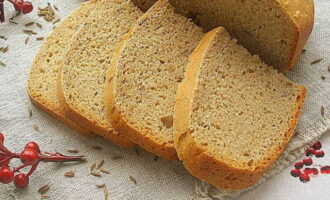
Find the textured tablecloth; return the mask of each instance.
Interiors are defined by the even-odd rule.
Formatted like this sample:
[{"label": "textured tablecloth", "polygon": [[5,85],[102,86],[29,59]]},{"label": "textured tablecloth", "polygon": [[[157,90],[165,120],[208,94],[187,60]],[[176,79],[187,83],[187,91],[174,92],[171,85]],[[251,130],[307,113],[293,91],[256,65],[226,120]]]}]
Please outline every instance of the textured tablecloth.
[{"label": "textured tablecloth", "polygon": [[[0,199],[41,199],[37,191],[40,187],[46,184],[50,185],[49,199],[104,199],[103,191],[95,185],[105,183],[109,193],[110,199],[191,199],[195,198],[216,199],[237,198],[242,200],[263,199],[312,199],[325,200],[330,198],[330,191],[327,187],[330,183],[330,176],[321,176],[306,184],[301,183],[289,175],[290,167],[281,170],[302,155],[303,146],[318,138],[325,132],[325,137],[321,139],[326,153],[330,153],[330,135],[326,131],[330,123],[330,73],[328,69],[330,62],[330,2],[326,0],[315,0],[316,8],[316,21],[313,33],[306,47],[306,51],[301,57],[295,69],[287,74],[290,79],[307,86],[309,91],[305,108],[297,130],[298,132],[281,158],[262,181],[272,178],[259,186],[239,196],[240,193],[230,193],[214,189],[208,185],[199,181],[187,173],[180,162],[166,161],[162,159],[155,160],[153,155],[141,150],[139,157],[133,149],[121,148],[100,138],[93,139],[84,137],[58,122],[37,108],[31,105],[27,96],[26,84],[30,65],[42,42],[36,41],[36,37],[47,36],[53,28],[53,23],[47,23],[36,15],[36,8],[32,14],[15,18],[19,25],[6,22],[0,25],[0,36],[6,36],[8,40],[0,40],[0,47],[9,45],[9,51],[4,54],[0,53],[0,61],[6,63],[6,67],[0,67],[0,132],[5,133],[6,138],[5,145],[18,153],[27,142],[34,141],[40,144],[42,150],[66,153],[68,149],[77,149],[88,158],[88,162],[77,164],[64,164],[42,163],[31,178],[29,187],[24,190],[17,190],[12,184],[6,185],[0,185]],[[58,14],[62,19],[75,9],[83,1],[75,0],[55,0],[50,2],[56,4],[59,9]],[[39,35],[31,36],[27,45],[23,44],[27,35],[22,32],[24,24],[31,21],[37,21],[43,24],[43,28],[32,27]],[[104,167],[109,170],[111,174],[104,174],[99,178],[89,174],[90,164],[105,159]],[[7,1],[5,5],[7,20],[13,13],[13,7]],[[325,158],[319,159],[320,164],[330,164],[330,156],[326,154]],[[68,178],[63,175],[66,171],[74,171],[77,175],[73,178]],[[46,6],[46,1],[40,0],[33,0],[34,6]],[[317,58],[324,58],[321,62],[314,65],[309,64]],[[128,176],[133,176],[137,181],[137,185],[131,182]],[[121,155],[122,159],[112,160],[110,156]],[[325,107],[325,116],[321,116],[321,106]],[[102,147],[101,151],[92,148],[96,145]],[[29,118],[29,107],[34,115]],[[321,80],[321,76],[325,76],[325,80]],[[39,131],[34,130],[37,125]]]}]

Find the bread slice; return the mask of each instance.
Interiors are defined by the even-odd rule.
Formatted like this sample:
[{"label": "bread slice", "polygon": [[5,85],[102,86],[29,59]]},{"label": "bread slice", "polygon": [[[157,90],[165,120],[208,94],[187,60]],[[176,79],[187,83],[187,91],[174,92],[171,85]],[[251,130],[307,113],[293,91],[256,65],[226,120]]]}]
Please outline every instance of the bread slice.
[{"label": "bread slice", "polygon": [[114,130],[107,117],[104,103],[106,70],[109,65],[115,50],[119,43],[142,14],[142,13],[133,3],[123,0],[101,0],[97,9],[92,11],[89,17],[73,38],[64,58],[64,64],[61,69],[58,84],[58,97],[68,117],[91,128],[97,133],[119,145],[124,146],[131,146],[134,144],[121,134]]},{"label": "bread slice", "polygon": [[282,152],[292,136],[301,112],[306,93],[306,89],[302,86],[294,84],[276,71],[262,62],[258,56],[253,56],[244,48],[231,38],[224,28],[218,28],[206,34],[190,58],[184,80],[179,86],[175,99],[174,124],[174,139],[179,158],[183,161],[184,165],[191,174],[219,188],[230,190],[237,190],[246,188],[254,184]]},{"label": "bread slice", "polygon": [[189,56],[193,51],[203,35],[202,29],[195,25],[186,18],[175,13],[173,7],[169,4],[167,0],[160,0],[141,18],[122,44],[120,49],[116,53],[107,76],[108,80],[106,104],[114,127],[121,132],[125,134],[132,140],[148,151],[167,159],[177,159],[176,153],[173,141],[172,129],[174,102],[175,93],[178,85],[182,80]]},{"label": "bread slice", "polygon": [[[282,71],[288,70],[294,67],[312,30],[314,22],[314,5],[313,0],[243,0],[169,0],[177,11],[189,17],[193,18],[195,22],[203,27],[207,31],[219,26],[224,26],[230,33],[234,37],[253,54],[258,55],[268,64]],[[134,3],[145,10],[157,0],[133,0]]]},{"label": "bread slice", "polygon": [[58,25],[48,37],[40,49],[34,60],[30,71],[28,83],[28,94],[31,102],[58,120],[85,135],[91,136],[93,135],[91,131],[68,119],[64,115],[60,107],[60,105],[57,99],[56,92],[57,73],[58,69],[62,64],[64,51],[68,43],[72,36],[80,26],[94,7],[96,1],[93,0],[83,4],[74,12],[69,16],[59,25]]}]

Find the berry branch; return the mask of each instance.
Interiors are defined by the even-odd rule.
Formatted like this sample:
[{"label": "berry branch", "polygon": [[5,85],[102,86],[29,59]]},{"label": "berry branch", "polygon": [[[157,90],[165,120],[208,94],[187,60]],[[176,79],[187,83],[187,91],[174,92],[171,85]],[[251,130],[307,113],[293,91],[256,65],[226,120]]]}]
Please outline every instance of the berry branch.
[{"label": "berry branch", "polygon": [[[33,7],[32,3],[27,1],[25,3],[24,0],[6,0],[9,2],[14,5],[15,10],[24,13],[22,14],[27,14],[33,11]],[[4,5],[3,5],[5,0],[0,0],[0,22],[4,22],[5,20],[4,9]]]},{"label": "berry branch", "polygon": [[[84,160],[84,156],[67,156],[60,153],[41,152],[38,144],[34,142],[30,142],[26,144],[22,152],[20,153],[14,153],[8,150],[4,145],[4,135],[0,132],[0,183],[7,184],[13,182],[17,188],[24,188],[28,186],[29,182],[29,178],[35,171],[40,162],[78,162]],[[23,164],[21,166],[11,169],[9,166],[10,161],[14,158],[20,159]],[[20,170],[25,168],[31,166],[30,170],[27,174],[21,173]]]}]

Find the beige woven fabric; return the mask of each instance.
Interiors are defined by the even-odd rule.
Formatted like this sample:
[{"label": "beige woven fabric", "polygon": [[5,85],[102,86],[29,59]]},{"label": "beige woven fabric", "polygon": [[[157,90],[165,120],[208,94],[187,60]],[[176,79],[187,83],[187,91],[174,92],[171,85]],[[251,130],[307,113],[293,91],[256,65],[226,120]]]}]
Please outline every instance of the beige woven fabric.
[{"label": "beige woven fabric", "polygon": [[[329,12],[330,2],[326,0],[316,0],[316,23],[314,31],[304,53],[295,69],[286,75],[291,79],[310,88],[305,108],[297,130],[298,132],[282,156],[268,173],[260,180],[261,186],[241,195],[241,191],[233,193],[218,190],[198,180],[187,173],[180,162],[173,162],[160,159],[154,162],[154,156],[140,149],[139,157],[133,149],[120,148],[113,144],[100,138],[91,139],[81,136],[58,122],[30,104],[26,91],[27,77],[32,60],[42,42],[34,38],[47,36],[53,28],[53,23],[47,23],[36,15],[36,8],[32,14],[15,18],[19,25],[7,23],[0,24],[0,35],[6,36],[9,40],[0,40],[0,47],[9,45],[9,51],[4,54],[0,53],[0,60],[5,63],[8,67],[0,67],[0,132],[5,133],[6,138],[5,145],[14,151],[19,152],[28,141],[35,141],[39,143],[42,150],[66,153],[68,149],[77,149],[88,158],[88,162],[77,164],[66,164],[42,163],[30,180],[30,187],[25,190],[17,190],[12,184],[6,185],[0,185],[0,199],[18,199],[22,200],[41,199],[37,191],[42,185],[49,184],[51,188],[47,194],[53,199],[57,200],[76,199],[104,199],[103,191],[97,188],[96,184],[105,183],[108,190],[110,199],[191,199],[195,198],[214,199],[275,199],[307,199],[298,180],[291,178],[288,172],[289,169],[285,169],[285,175],[280,175],[263,183],[266,180],[281,172],[288,165],[301,156],[305,145],[320,137],[330,125],[330,74],[327,68],[330,63],[329,57],[330,53],[330,16]],[[80,0],[52,0],[60,10],[56,13],[62,18],[66,16],[83,2]],[[105,159],[104,167],[109,170],[111,174],[103,174],[100,178],[89,175],[89,167],[92,163]],[[312,181],[309,187],[303,188],[303,190],[317,191],[318,185],[329,184],[329,178]],[[37,32],[37,36],[31,36],[28,45],[23,44],[26,36],[21,29],[31,29]],[[24,27],[24,24],[31,21],[37,21],[43,24],[42,30],[36,27]],[[13,13],[13,7],[5,1],[7,20]],[[319,199],[326,199],[330,194],[330,190],[325,190],[318,194]],[[33,0],[35,8],[46,6],[46,2],[42,0]],[[66,171],[76,171],[76,176],[70,179],[63,176]],[[279,194],[289,183],[292,187],[290,193]],[[320,63],[313,65],[309,64],[317,58],[325,58]],[[112,161],[111,156],[120,155],[124,158]],[[321,117],[320,110],[321,104],[325,109],[325,116]],[[136,185],[129,180],[131,174],[137,181]],[[324,147],[330,147],[330,140],[325,140]],[[94,145],[101,146],[103,150],[93,150]],[[32,109],[33,116],[29,119],[28,108]],[[330,157],[325,157],[324,162],[330,163]],[[39,126],[39,131],[34,130],[33,126]],[[326,80],[321,80],[321,76],[325,76]],[[11,163],[17,166],[18,162]]]}]

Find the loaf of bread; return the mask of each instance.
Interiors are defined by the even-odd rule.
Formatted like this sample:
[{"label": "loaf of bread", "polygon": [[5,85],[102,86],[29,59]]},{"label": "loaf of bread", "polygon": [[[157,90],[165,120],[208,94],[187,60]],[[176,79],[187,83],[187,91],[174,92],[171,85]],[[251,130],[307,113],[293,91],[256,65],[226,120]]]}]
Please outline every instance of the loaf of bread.
[{"label": "loaf of bread", "polygon": [[[235,38],[254,55],[259,55],[268,64],[282,71],[288,70],[294,67],[309,36],[313,28],[314,16],[314,7],[313,0],[221,0],[169,0],[177,11],[193,19],[196,23],[200,25],[207,31],[219,26],[224,26],[230,33]],[[156,0],[133,0],[133,2],[144,10],[148,9]]]},{"label": "loaf of bread", "polygon": [[72,36],[77,30],[91,11],[95,6],[95,0],[93,0],[83,4],[60,24],[54,30],[47,38],[40,49],[33,62],[30,73],[28,83],[28,92],[31,102],[61,122],[73,128],[79,132],[86,135],[93,135],[90,130],[81,126],[65,117],[58,101],[56,94],[56,85],[59,65],[60,67],[63,63],[63,58],[65,49]]},{"label": "loaf of bread", "polygon": [[98,9],[93,10],[82,26],[73,38],[64,58],[64,63],[61,67],[58,83],[58,97],[62,107],[64,108],[67,117],[90,128],[96,133],[122,146],[131,146],[134,144],[120,133],[113,129],[107,117],[104,103],[106,70],[109,65],[115,50],[119,43],[128,32],[133,24],[135,24],[142,13],[133,3],[123,0],[99,0]]},{"label": "loaf of bread", "polygon": [[107,73],[106,104],[112,124],[116,129],[126,135],[133,141],[145,149],[157,155],[167,159],[177,159],[177,155],[175,149],[173,141],[173,119],[174,99],[178,84],[182,81],[187,62],[189,57],[204,34],[201,29],[184,17],[175,13],[173,7],[169,4],[167,0],[160,0],[138,20],[138,23],[126,37],[117,51]]},{"label": "loaf of bread", "polygon": [[303,106],[306,90],[303,86],[297,85],[287,79],[275,70],[263,63],[258,56],[253,56],[244,48],[231,38],[224,28],[218,28],[205,35],[190,58],[183,82],[179,85],[175,100],[174,123],[174,135],[175,145],[179,157],[183,162],[188,171],[195,176],[220,188],[228,190],[237,190],[246,188],[254,184],[277,158],[286,146],[293,134]]}]

